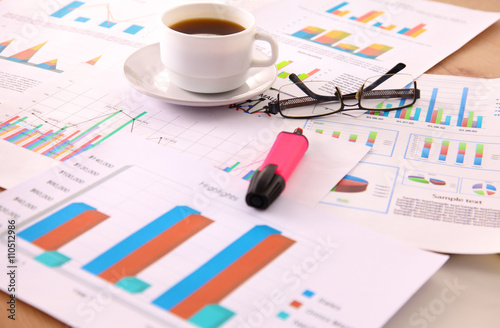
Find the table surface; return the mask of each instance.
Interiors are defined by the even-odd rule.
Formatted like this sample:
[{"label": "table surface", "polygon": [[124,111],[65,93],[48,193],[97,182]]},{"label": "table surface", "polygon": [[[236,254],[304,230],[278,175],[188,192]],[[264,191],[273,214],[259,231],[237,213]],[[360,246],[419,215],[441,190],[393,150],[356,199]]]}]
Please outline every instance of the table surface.
[{"label": "table surface", "polygon": [[[500,323],[500,263],[500,255],[452,255],[450,259],[401,309],[383,328],[419,327],[423,328],[430,327],[442,328],[469,327],[498,328]],[[431,74],[452,75],[485,78],[500,78],[500,20],[459,49],[426,72]],[[60,328],[68,326],[27,304],[17,300],[16,307],[16,321],[7,320],[5,315],[0,316],[0,327]],[[447,3],[473,9],[500,12],[500,0],[439,0],[439,2]],[[0,304],[6,304],[8,297],[5,293],[0,292]]]}]

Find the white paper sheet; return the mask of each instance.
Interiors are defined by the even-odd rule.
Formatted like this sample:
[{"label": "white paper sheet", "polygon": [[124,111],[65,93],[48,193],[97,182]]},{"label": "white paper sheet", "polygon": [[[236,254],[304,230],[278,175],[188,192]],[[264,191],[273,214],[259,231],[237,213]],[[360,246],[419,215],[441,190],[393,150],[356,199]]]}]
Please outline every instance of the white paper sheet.
[{"label": "white paper sheet", "polygon": [[344,1],[312,0],[288,0],[273,3],[254,12],[260,28],[276,37],[280,44],[279,77],[275,86],[289,82],[287,77],[288,73],[304,74],[303,79],[332,81],[345,93],[356,91],[365,79],[377,75],[384,74],[401,61],[408,66],[402,71],[417,77],[458,49],[500,18],[500,13],[479,11],[432,1],[380,1],[368,0],[348,2]]},{"label": "white paper sheet", "polygon": [[[0,194],[3,253],[7,254],[7,230],[16,231],[16,250],[2,259],[2,266],[14,272],[8,283],[16,285],[14,296],[30,303],[72,326],[87,327],[160,327],[165,326],[192,327],[199,310],[213,319],[217,312],[222,318],[214,327],[239,327],[258,323],[263,327],[282,327],[292,325],[330,327],[334,324],[346,327],[381,327],[446,260],[447,256],[425,252],[394,241],[334,217],[291,202],[282,196],[266,211],[255,210],[244,203],[245,185],[242,181],[169,150],[125,134],[71,159],[37,177]],[[176,226],[169,226],[173,219],[185,224],[184,239],[165,251],[159,244],[150,250],[140,249],[141,243],[151,244],[159,233],[168,233]],[[222,295],[193,306],[191,295],[211,286]],[[118,270],[116,259],[126,261],[137,251],[140,263],[131,261]],[[252,269],[247,273],[231,272],[230,264]],[[196,217],[185,217],[184,211],[201,213]],[[0,287],[5,290],[7,276],[2,275]],[[197,231],[191,230],[196,222],[204,224]],[[144,261],[152,252],[163,254]],[[80,214],[87,217],[80,224],[76,223]],[[255,260],[246,260],[255,251]],[[206,327],[208,321],[203,321],[198,327]],[[267,251],[256,251],[260,244]],[[201,293],[207,297],[214,293]],[[162,224],[152,229],[161,220]]]},{"label": "white paper sheet", "polygon": [[4,189],[8,189],[14,186],[20,182],[24,181],[58,164],[58,162],[46,157],[13,144],[4,140],[0,140],[0,152],[2,160],[0,162],[0,187]]},{"label": "white paper sheet", "polygon": [[[28,93],[20,99],[0,105],[0,134],[6,140],[19,147],[24,148],[53,159],[63,161],[84,149],[96,146],[110,138],[120,138],[120,132],[135,134],[155,143],[175,149],[248,181],[264,160],[279,132],[284,131],[290,132],[303,125],[303,121],[279,119],[273,120],[242,114],[228,108],[196,108],[172,105],[141,94],[129,87],[119,76],[94,68],[81,67]],[[308,130],[305,134],[309,139],[309,147],[304,158],[292,176],[285,190],[286,195],[301,203],[313,206],[329,192],[333,186],[359,162],[371,148],[365,145],[336,140],[327,140]],[[9,179],[15,178],[7,171],[0,171],[0,182],[3,175],[9,175]],[[12,163],[17,162],[16,158],[12,158]]]},{"label": "white paper sheet", "polygon": [[318,127],[324,130],[324,135],[329,136],[333,130],[342,131],[340,138],[347,139],[353,133],[365,136],[371,132],[377,134],[372,150],[349,175],[357,179],[360,184],[366,183],[365,188],[332,192],[319,203],[318,207],[374,230],[423,248],[452,253],[500,253],[500,204],[499,200],[500,178],[500,121],[498,99],[500,79],[480,79],[454,76],[424,75],[416,81],[421,91],[421,97],[414,106],[406,111],[367,113],[355,119],[339,117],[326,120],[309,121],[307,127],[313,131]]}]

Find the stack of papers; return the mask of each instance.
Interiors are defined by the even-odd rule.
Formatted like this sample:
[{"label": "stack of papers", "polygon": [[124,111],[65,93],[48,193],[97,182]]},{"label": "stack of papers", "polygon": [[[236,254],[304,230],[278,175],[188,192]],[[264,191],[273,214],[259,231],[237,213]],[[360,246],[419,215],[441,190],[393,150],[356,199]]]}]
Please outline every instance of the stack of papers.
[{"label": "stack of papers", "polygon": [[[500,126],[498,99],[500,80],[428,75],[421,75],[496,21],[500,14],[466,9],[426,0],[407,2],[299,0],[251,2],[227,1],[253,10],[260,30],[272,34],[281,45],[276,80],[270,90],[235,105],[205,108],[175,105],[140,93],[127,83],[122,71],[125,60],[134,52],[158,41],[157,13],[176,2],[129,0],[104,4],[94,0],[48,5],[30,0],[28,5],[9,0],[0,2],[2,21],[0,43],[0,152],[10,160],[0,163],[0,197],[1,243],[9,256],[1,263],[14,273],[16,288],[10,297],[22,299],[70,325],[81,327],[286,327],[380,327],[447,261],[447,256],[431,252],[477,254],[500,252],[499,190]],[[356,91],[366,78],[383,73],[402,61],[416,80],[422,96],[413,107],[398,111],[375,111],[307,120],[288,120],[262,111],[293,72],[303,80],[331,80],[345,93]],[[266,212],[248,207],[243,200],[251,175],[259,168],[279,132],[292,131],[300,126],[309,140],[309,149],[287,184],[285,192]],[[266,54],[269,50],[257,43],[258,50]],[[7,291],[7,284],[0,282],[0,289]]]}]

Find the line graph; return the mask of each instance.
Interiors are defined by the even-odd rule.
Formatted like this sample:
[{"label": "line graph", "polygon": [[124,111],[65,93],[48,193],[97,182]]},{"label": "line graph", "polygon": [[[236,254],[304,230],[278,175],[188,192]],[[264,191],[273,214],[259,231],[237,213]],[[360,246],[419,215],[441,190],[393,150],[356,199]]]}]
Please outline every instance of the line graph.
[{"label": "line graph", "polygon": [[[154,143],[171,148],[216,167],[238,177],[248,180],[264,159],[273,142],[273,138],[267,138],[263,141],[255,132],[266,127],[249,117],[229,108],[215,108],[208,111],[201,111],[186,107],[172,106],[139,93],[131,91],[116,77],[93,83],[83,78],[80,82],[63,77],[57,82],[46,85],[17,106],[0,105],[0,138],[26,149],[60,161],[64,161],[86,150],[97,146],[110,138],[119,138],[121,133],[131,133]],[[243,123],[238,132],[230,128],[232,124],[223,124],[236,118]],[[216,116],[218,120],[214,120],[214,112],[219,112]],[[234,166],[230,171],[225,168]]]}]

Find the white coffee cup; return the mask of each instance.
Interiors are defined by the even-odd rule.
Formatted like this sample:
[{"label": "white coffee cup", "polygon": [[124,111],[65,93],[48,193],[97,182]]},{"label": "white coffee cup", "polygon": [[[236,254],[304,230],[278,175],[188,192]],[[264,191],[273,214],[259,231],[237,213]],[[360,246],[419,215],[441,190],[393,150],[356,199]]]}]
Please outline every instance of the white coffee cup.
[{"label": "white coffee cup", "polygon": [[[167,71],[171,82],[185,90],[202,93],[214,93],[223,92],[235,89],[245,84],[251,67],[267,67],[275,64],[278,56],[278,44],[271,35],[256,31],[256,18],[250,13],[237,7],[220,3],[191,3],[170,8],[161,14],[161,25],[160,50],[161,60]],[[201,34],[190,34],[179,32],[170,28],[173,24],[196,18],[209,18],[227,20],[241,25],[245,30],[227,35]],[[262,40],[268,42],[271,48],[271,56],[260,56],[266,58],[255,58],[254,40]]]}]

